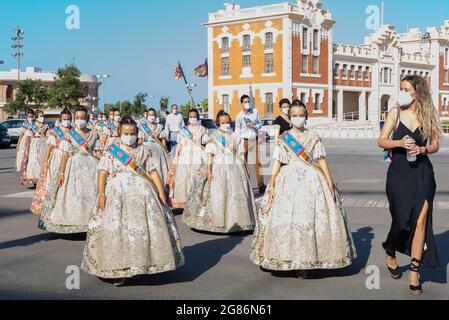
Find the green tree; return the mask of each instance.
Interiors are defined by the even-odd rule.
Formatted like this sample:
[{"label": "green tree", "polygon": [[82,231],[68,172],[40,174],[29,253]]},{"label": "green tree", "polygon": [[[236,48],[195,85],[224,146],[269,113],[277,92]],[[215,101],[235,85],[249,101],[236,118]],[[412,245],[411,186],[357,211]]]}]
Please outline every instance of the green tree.
[{"label": "green tree", "polygon": [[196,108],[191,102],[189,102],[185,104],[180,106],[180,111],[184,118],[188,118],[188,114],[191,109]]},{"label": "green tree", "polygon": [[204,99],[200,104],[201,107],[203,112],[208,112],[208,99]]},{"label": "green tree", "polygon": [[8,101],[5,107],[5,111],[9,114],[16,114],[20,111],[24,111],[28,108],[39,108],[43,106],[47,101],[48,97],[48,90],[41,80],[35,80],[28,79],[20,81],[15,94],[15,99]]},{"label": "green tree", "polygon": [[3,109],[7,114],[11,115],[15,115],[19,112],[22,111],[26,111],[27,107],[25,96],[19,92],[17,92],[16,95],[15,99],[12,99],[8,101],[5,105]]},{"label": "green tree", "polygon": [[168,109],[169,105],[169,97],[162,97],[160,100],[160,111],[161,113],[165,113]]},{"label": "green tree", "polygon": [[80,99],[84,98],[85,94],[82,87],[80,79],[81,73],[77,67],[72,64],[59,69],[57,73],[57,76],[53,83],[48,92],[49,95],[48,100],[48,106],[52,108],[56,108],[67,107],[72,108],[78,105]]},{"label": "green tree", "polygon": [[146,109],[147,107],[145,103],[145,99],[149,96],[147,95],[149,94],[140,92],[134,97],[133,110],[132,115],[137,116],[141,116]]}]

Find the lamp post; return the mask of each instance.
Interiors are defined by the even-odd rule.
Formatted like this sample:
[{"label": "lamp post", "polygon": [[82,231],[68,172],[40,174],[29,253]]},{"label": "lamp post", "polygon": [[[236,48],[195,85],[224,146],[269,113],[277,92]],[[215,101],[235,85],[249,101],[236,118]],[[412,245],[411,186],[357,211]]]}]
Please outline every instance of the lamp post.
[{"label": "lamp post", "polygon": [[197,86],[197,85],[193,83],[190,83],[186,84],[186,87],[189,93],[191,100],[191,106],[194,107],[195,107],[195,103],[194,101],[192,91],[193,93],[193,88]]},{"label": "lamp post", "polygon": [[102,103],[102,110],[104,113],[105,107],[104,89],[105,85],[105,79],[110,78],[110,75],[106,74],[102,74],[104,75],[97,75],[97,78],[100,79],[101,79],[102,93],[102,99],[101,97]]},{"label": "lamp post", "polygon": [[15,36],[11,38],[13,41],[13,45],[11,46],[14,50],[12,56],[17,59],[18,69],[18,82],[20,82],[20,77],[21,59],[23,56],[23,50],[24,45],[22,44],[22,40],[24,40],[24,30],[17,26],[13,31],[13,32]]}]

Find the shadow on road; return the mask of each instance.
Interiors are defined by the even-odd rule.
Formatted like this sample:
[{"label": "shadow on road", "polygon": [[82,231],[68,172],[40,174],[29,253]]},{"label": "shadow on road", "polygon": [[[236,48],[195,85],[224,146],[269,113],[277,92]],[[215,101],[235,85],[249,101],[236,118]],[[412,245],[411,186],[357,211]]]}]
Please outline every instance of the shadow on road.
[{"label": "shadow on road", "polygon": [[0,250],[13,248],[18,247],[24,247],[33,245],[43,241],[47,242],[50,241],[60,240],[80,242],[86,240],[86,233],[78,234],[66,235],[62,235],[51,233],[46,233],[33,236],[1,243],[0,244]]},{"label": "shadow on road", "polygon": [[[342,269],[334,270],[314,270],[308,271],[307,279],[322,279],[334,277],[347,277],[358,274],[367,267],[368,260],[370,256],[372,248],[372,242],[374,238],[373,228],[369,227],[359,229],[357,232],[352,233],[357,252],[357,258],[353,261],[352,265]],[[276,277],[296,277],[296,272],[273,272],[272,275]]]},{"label": "shadow on road", "polygon": [[449,231],[435,236],[435,238],[438,250],[439,258],[440,258],[441,268],[433,269],[423,268],[422,271],[421,279],[423,283],[430,282],[444,284],[448,283],[447,278],[447,274],[449,262]]},{"label": "shadow on road", "polygon": [[230,252],[238,245],[242,243],[244,236],[231,236],[226,238],[213,240],[208,241],[184,248],[184,253],[186,264],[176,271],[161,274],[144,276],[137,279],[133,279],[127,282],[127,286],[154,286],[174,283],[191,282],[198,278],[218,264],[222,257]]}]

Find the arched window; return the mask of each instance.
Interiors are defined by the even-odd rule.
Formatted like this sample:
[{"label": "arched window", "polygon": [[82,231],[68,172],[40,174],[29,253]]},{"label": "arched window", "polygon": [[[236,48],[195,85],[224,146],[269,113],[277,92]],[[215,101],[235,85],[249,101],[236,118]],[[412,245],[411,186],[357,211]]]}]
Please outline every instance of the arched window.
[{"label": "arched window", "polygon": [[265,49],[272,49],[273,47],[273,33],[271,32],[269,32],[265,34]]}]

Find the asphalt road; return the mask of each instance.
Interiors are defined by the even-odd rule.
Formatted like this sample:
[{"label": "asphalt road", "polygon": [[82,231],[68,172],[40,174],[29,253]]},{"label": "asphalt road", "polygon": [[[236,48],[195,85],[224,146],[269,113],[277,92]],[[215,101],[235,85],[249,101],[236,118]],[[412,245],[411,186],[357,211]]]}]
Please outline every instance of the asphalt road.
[{"label": "asphalt road", "polygon": [[[385,257],[380,245],[386,237],[390,222],[385,193],[385,181],[387,166],[374,140],[353,141],[349,140],[329,140],[325,143],[334,178],[340,185],[345,201],[351,227],[359,256],[352,266],[345,269],[332,271],[312,271],[308,280],[295,279],[291,273],[264,273],[249,261],[252,235],[220,236],[196,233],[187,228],[178,214],[177,218],[187,264],[175,272],[149,276],[131,281],[127,287],[118,288],[80,271],[80,289],[70,290],[66,288],[67,267],[81,265],[84,237],[79,235],[73,236],[61,236],[42,232],[37,228],[38,218],[30,214],[29,209],[33,191],[18,185],[14,169],[15,149],[0,150],[0,299],[231,299],[349,299],[449,299],[448,270],[449,252],[449,141],[444,141],[440,153],[432,157],[436,173],[438,186],[434,216],[434,228],[441,261],[443,265],[441,269],[423,271],[424,293],[422,297],[413,297],[408,291],[408,273],[400,280],[391,280],[385,267]],[[407,271],[409,257],[398,256],[402,271]],[[374,288],[366,285],[367,281],[374,284]],[[264,172],[269,173],[269,165]]]}]

